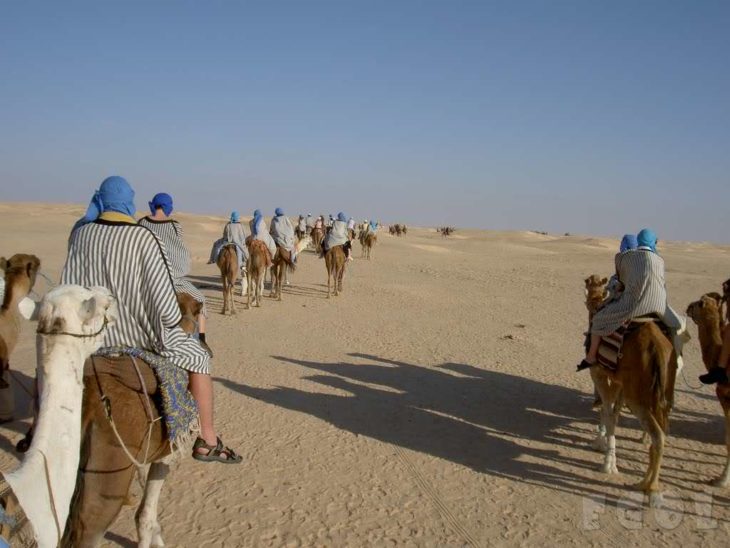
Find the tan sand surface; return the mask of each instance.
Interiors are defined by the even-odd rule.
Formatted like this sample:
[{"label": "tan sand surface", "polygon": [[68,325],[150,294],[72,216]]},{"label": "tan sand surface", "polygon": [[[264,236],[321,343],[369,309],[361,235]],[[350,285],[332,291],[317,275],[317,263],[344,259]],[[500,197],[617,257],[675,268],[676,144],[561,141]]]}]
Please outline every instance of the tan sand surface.
[{"label": "tan sand surface", "polygon": [[[223,318],[218,269],[205,264],[211,242],[220,236],[225,218],[179,214],[195,261],[192,278],[210,299],[209,341],[214,351],[217,422],[224,440],[245,455],[243,465],[202,464],[188,458],[173,471],[161,497],[160,518],[167,546],[367,546],[726,545],[730,517],[730,492],[707,484],[720,473],[725,459],[724,432],[719,406],[710,388],[696,389],[702,367],[696,333],[685,354],[687,383],[680,376],[662,475],[667,504],[683,512],[631,509],[632,494],[624,485],[638,481],[648,460],[635,419],[625,416],[618,431],[618,476],[607,477],[598,471],[602,456],[588,448],[597,422],[589,375],[573,373],[580,358],[587,313],[583,304],[583,278],[592,273],[611,274],[617,241],[586,236],[543,236],[528,232],[458,231],[456,238],[444,238],[431,229],[411,229],[402,239],[381,232],[371,261],[356,260],[348,265],[343,296],[326,300],[324,262],[305,252],[280,303],[266,299],[262,307]],[[68,231],[84,207],[71,205],[0,204],[1,255],[33,252],[41,258],[43,271],[56,281],[64,260]],[[717,290],[730,273],[730,247],[687,242],[661,242],[671,304],[681,310],[705,291]],[[0,428],[0,465],[5,471],[18,461],[12,448],[28,424],[27,397],[18,389],[20,420]],[[34,325],[26,324],[11,365],[28,384],[35,366]],[[133,546],[133,509],[125,508],[108,534],[105,546]],[[42,293],[48,285],[39,279],[37,289]]]}]

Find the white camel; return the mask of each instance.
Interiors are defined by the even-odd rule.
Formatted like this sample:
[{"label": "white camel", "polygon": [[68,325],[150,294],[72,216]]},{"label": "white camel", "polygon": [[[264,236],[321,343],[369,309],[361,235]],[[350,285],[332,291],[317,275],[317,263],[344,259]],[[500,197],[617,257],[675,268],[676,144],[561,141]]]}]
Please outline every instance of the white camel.
[{"label": "white camel", "polygon": [[82,376],[85,359],[100,347],[106,327],[114,322],[117,317],[116,303],[108,290],[99,287],[88,289],[78,286],[67,285],[57,287],[46,295],[40,306],[37,341],[38,379],[40,391],[40,408],[32,443],[20,467],[4,475],[32,526],[36,541],[40,548],[57,546],[62,536],[76,482],[80,456],[81,417],[83,384]]}]

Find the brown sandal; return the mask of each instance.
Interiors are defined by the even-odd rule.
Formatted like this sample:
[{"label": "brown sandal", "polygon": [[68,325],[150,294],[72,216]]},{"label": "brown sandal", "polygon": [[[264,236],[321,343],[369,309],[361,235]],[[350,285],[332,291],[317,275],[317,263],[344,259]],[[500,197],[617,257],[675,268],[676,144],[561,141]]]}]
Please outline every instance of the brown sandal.
[{"label": "brown sandal", "polygon": [[[207,444],[204,439],[198,437],[195,442],[193,448],[193,458],[203,462],[218,462],[230,464],[235,463],[241,463],[242,457],[229,447],[224,446],[220,437],[217,437],[217,442],[215,446]],[[198,449],[205,449],[208,453],[199,453]]]}]

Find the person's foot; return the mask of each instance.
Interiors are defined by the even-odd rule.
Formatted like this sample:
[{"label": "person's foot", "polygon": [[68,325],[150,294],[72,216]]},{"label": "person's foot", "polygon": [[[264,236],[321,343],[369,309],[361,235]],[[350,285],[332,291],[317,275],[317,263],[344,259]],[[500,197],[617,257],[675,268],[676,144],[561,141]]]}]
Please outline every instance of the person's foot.
[{"label": "person's foot", "polygon": [[219,462],[229,464],[242,462],[242,457],[232,449],[223,445],[221,438],[217,436],[215,445],[210,445],[202,438],[198,437],[193,446],[193,458],[203,462]]},{"label": "person's foot", "polygon": [[583,359],[580,363],[576,368],[576,372],[579,372],[585,369],[595,366],[598,362],[590,362],[586,359]]},{"label": "person's foot", "polygon": [[728,377],[726,369],[719,367],[715,367],[705,374],[699,376],[699,380],[704,384],[708,385],[717,383],[724,384],[728,382]]}]

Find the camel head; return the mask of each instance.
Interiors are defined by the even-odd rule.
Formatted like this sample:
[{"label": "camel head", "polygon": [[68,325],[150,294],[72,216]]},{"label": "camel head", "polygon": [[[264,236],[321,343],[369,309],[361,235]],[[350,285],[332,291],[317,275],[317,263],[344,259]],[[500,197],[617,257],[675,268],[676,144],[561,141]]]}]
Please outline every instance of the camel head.
[{"label": "camel head", "polygon": [[718,292],[705,293],[698,301],[690,303],[686,311],[687,315],[699,326],[716,327],[721,328],[723,324],[723,319],[721,313],[721,306],[723,297]]},{"label": "camel head", "polygon": [[203,305],[188,294],[184,293],[178,293],[177,298],[178,304],[181,312],[182,318],[179,325],[187,334],[194,334],[198,327],[198,317],[202,311]]},{"label": "camel head", "polygon": [[106,329],[115,323],[118,316],[118,310],[116,301],[107,288],[97,287],[87,288],[76,285],[62,285],[55,288],[45,295],[41,303],[38,322],[38,329],[39,339],[44,338],[65,336],[81,345],[84,353],[91,354],[101,346]]},{"label": "camel head", "polygon": [[591,314],[596,312],[600,304],[606,299],[607,295],[606,285],[608,281],[607,277],[601,278],[597,275],[593,274],[584,280],[585,286],[585,291],[586,299],[585,303],[588,310]]},{"label": "camel head", "polygon": [[35,283],[37,273],[40,267],[40,260],[35,255],[25,254],[16,254],[8,259],[0,258],[0,270],[2,270],[6,285],[6,292],[3,304],[3,308],[9,306],[12,300],[24,297],[31,291]]}]

